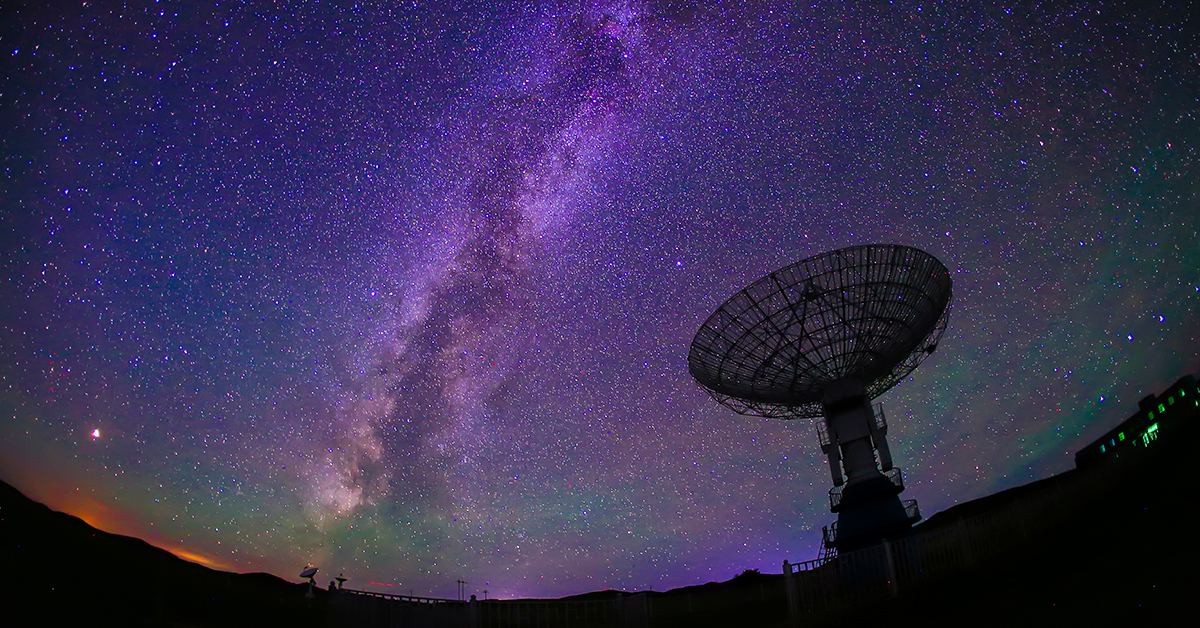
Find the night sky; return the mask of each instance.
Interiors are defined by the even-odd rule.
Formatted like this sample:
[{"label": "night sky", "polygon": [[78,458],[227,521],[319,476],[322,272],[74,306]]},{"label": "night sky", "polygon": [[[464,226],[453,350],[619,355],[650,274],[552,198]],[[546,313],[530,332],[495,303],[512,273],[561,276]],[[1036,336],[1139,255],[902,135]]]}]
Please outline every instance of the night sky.
[{"label": "night sky", "polygon": [[731,294],[773,269],[834,248],[882,241],[927,249],[951,270],[956,298],[939,350],[882,400],[893,454],[924,514],[1073,467],[1073,453],[1134,411],[1138,399],[1200,369],[1200,26],[1187,3],[920,3],[804,4],[583,3],[554,5],[339,2],[6,2],[0,16],[0,478],[49,505],[220,569],[270,572],[291,579],[311,561],[322,583],[344,571],[351,587],[454,598],[457,578],[482,597],[555,596],[608,588],[664,590],[815,557],[828,513],[829,474],[811,424],[739,416],[713,402],[687,374],[687,348],[700,323]]}]

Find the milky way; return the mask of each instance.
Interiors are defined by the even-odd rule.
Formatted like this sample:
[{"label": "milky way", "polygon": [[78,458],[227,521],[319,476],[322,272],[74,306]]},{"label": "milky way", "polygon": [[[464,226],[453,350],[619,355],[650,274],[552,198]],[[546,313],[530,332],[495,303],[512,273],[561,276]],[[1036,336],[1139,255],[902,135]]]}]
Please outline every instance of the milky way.
[{"label": "milky way", "polygon": [[3,17],[3,124],[0,478],[54,507],[218,568],[293,576],[308,562],[361,588],[453,597],[460,577],[474,593],[505,597],[684,586],[813,557],[828,522],[828,476],[810,424],[739,417],[712,402],[687,375],[687,346],[701,321],[727,297],[766,272],[827,249],[893,241],[931,251],[953,272],[956,305],[939,351],[883,398],[894,455],[924,513],[1070,468],[1074,451],[1132,412],[1138,398],[1200,368],[1200,208],[1196,170],[1200,76],[1196,21],[1185,8],[900,3],[858,8],[761,3],[750,8],[664,3],[584,3],[492,8],[412,3],[149,3],[5,7]]}]

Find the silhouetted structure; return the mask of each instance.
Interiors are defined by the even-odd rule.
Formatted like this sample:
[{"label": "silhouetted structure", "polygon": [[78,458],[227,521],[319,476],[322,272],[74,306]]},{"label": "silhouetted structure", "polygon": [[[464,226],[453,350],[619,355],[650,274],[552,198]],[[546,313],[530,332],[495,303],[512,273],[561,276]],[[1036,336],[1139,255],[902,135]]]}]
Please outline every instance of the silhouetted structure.
[{"label": "silhouetted structure", "polygon": [[688,357],[691,374],[718,402],[742,414],[785,419],[817,418],[822,449],[827,456],[834,486],[830,493],[830,508],[839,520],[824,531],[824,545],[843,551],[859,549],[905,533],[920,517],[915,500],[901,502],[898,496],[904,489],[902,473],[894,466],[886,440],[887,426],[881,409],[870,403],[914,370],[933,351],[946,328],[952,293],[949,271],[935,257],[916,248],[897,245],[867,245],[836,250],[807,259],[767,275],[731,297],[706,320],[694,338]]}]

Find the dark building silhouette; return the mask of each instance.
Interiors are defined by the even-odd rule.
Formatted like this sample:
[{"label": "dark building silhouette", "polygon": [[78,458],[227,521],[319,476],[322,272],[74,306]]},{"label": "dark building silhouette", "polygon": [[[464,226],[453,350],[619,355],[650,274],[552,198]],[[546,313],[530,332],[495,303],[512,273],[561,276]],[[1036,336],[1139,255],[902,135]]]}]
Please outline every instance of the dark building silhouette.
[{"label": "dark building silhouette", "polygon": [[1200,419],[1200,392],[1194,375],[1185,375],[1160,395],[1151,394],[1139,401],[1137,412],[1100,438],[1079,451],[1075,456],[1077,468],[1085,468],[1106,459],[1115,458],[1138,448],[1144,449],[1151,446],[1160,438],[1167,438],[1184,428],[1187,422]]}]

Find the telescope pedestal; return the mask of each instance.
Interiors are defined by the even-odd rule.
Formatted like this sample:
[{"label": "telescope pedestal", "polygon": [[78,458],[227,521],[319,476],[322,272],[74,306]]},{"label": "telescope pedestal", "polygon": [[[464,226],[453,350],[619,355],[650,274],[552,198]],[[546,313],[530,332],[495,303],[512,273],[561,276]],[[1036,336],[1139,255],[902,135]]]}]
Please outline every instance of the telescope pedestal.
[{"label": "telescope pedestal", "polygon": [[828,456],[835,486],[842,486],[845,473],[845,485],[836,501],[831,497],[831,509],[839,515],[831,545],[841,551],[850,551],[875,544],[886,538],[902,535],[919,518],[913,502],[913,513],[909,513],[897,495],[904,489],[897,470],[891,479],[880,471],[891,471],[893,466],[886,440],[886,426],[881,415],[876,416],[860,382],[845,378],[826,388],[823,405],[829,442],[823,448]]}]

